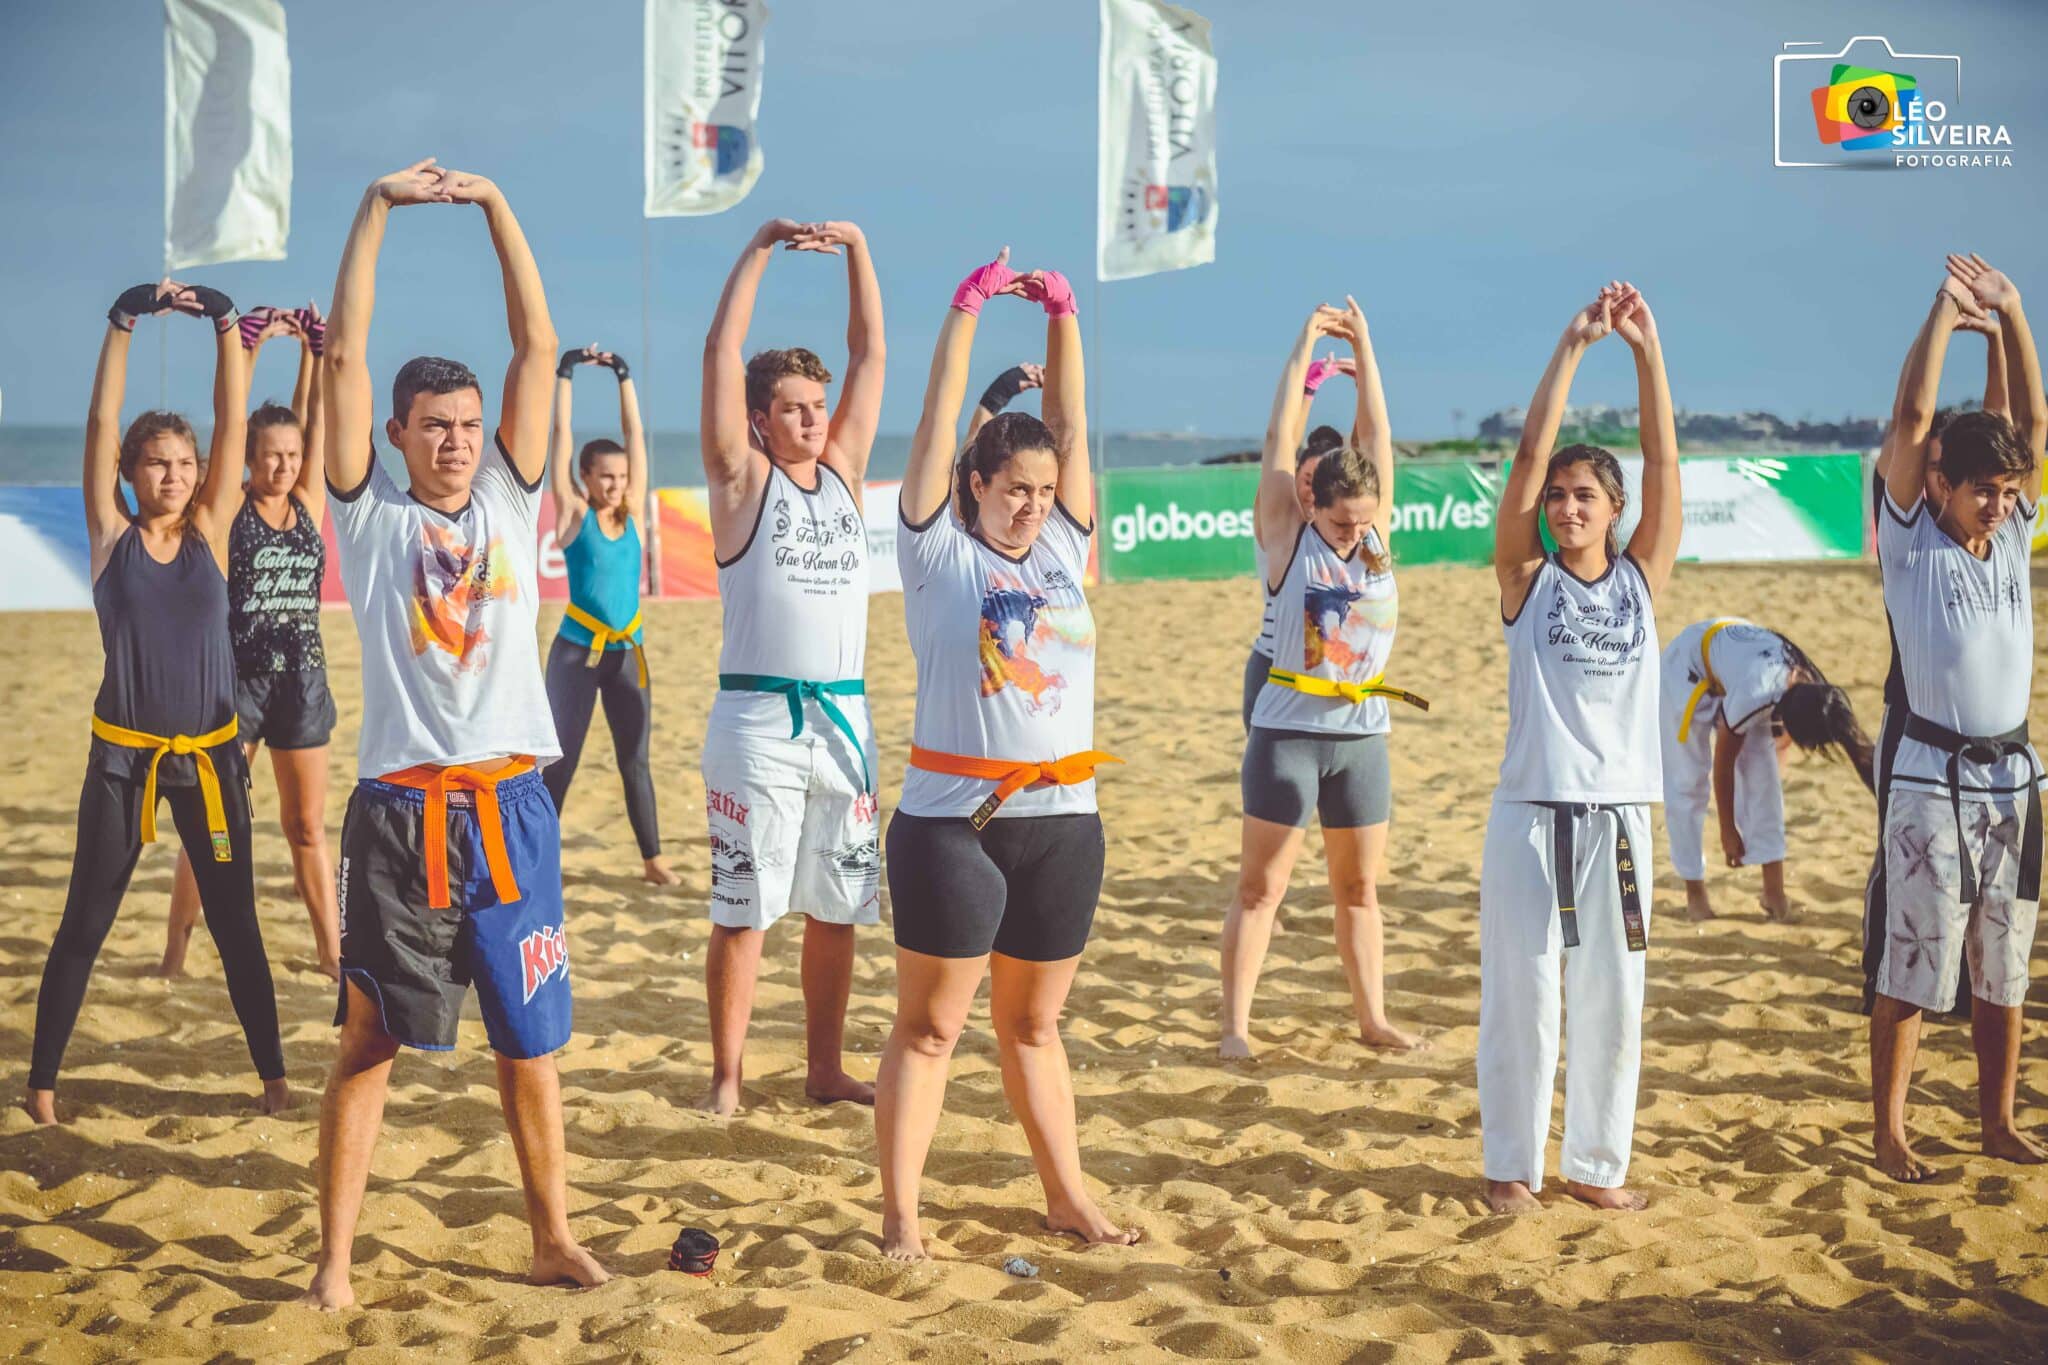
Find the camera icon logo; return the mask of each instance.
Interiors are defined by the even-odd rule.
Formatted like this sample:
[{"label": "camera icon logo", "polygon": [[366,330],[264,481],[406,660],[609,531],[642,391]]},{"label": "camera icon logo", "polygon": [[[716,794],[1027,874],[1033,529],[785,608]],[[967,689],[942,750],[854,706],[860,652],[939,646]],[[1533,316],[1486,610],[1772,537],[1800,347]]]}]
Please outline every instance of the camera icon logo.
[{"label": "camera icon logo", "polygon": [[1828,84],[1810,91],[1819,142],[1854,151],[1888,148],[1893,145],[1892,129],[1914,122],[1919,115],[1917,81],[1913,75],[1839,63],[1833,66]]},{"label": "camera icon logo", "polygon": [[[1932,144],[1928,130],[1949,117],[1962,98],[1962,60],[1960,55],[1898,51],[1885,36],[1859,35],[1831,53],[1819,42],[1787,41],[1773,58],[1773,106],[1774,164],[1780,167],[1837,168],[1873,164],[1871,153]],[[1799,111],[1803,105],[1812,108],[1811,133]]]}]

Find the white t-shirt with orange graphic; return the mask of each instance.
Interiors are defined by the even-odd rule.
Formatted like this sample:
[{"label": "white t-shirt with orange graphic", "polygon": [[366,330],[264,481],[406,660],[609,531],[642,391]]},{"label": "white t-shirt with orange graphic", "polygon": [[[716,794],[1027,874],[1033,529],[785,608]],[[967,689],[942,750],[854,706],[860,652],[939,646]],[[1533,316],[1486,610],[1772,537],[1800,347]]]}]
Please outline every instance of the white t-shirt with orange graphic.
[{"label": "white t-shirt with orange graphic", "polygon": [[[1311,522],[1301,526],[1282,584],[1271,596],[1273,667],[1303,675],[1353,683],[1371,682],[1386,671],[1398,620],[1398,596],[1386,548],[1372,528],[1348,556],[1337,554]],[[1337,735],[1385,734],[1391,730],[1388,701],[1375,695],[1357,702],[1308,694],[1268,680],[1256,700],[1250,724],[1258,728]]]},{"label": "white t-shirt with orange graphic", "polygon": [[350,493],[330,490],[340,572],[360,640],[363,710],[358,749],[358,776],[370,779],[422,763],[456,765],[527,754],[543,764],[560,755],[536,644],[538,601],[537,526],[540,486],[525,487],[501,445],[485,454],[472,484],[470,502],[454,515],[428,508],[395,484],[373,457],[365,484]]},{"label": "white t-shirt with orange graphic", "polygon": [[[908,630],[918,672],[913,742],[940,753],[1017,761],[1046,762],[1093,749],[1096,627],[1083,587],[1091,531],[1057,502],[1030,549],[1020,559],[1005,555],[970,533],[947,506],[920,526],[900,524],[897,543]],[[949,776],[911,766],[906,774],[898,811],[921,817],[965,817],[974,812],[998,785],[990,780]],[[996,818],[1092,813],[1097,810],[1095,782],[1065,786],[1035,785],[1018,792],[996,811]]]}]

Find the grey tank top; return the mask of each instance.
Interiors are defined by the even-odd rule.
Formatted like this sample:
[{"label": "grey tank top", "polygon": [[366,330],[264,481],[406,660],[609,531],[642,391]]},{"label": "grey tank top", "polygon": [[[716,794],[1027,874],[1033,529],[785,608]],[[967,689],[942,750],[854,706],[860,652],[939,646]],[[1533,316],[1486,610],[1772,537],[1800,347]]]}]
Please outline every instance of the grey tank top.
[{"label": "grey tank top", "polygon": [[[234,716],[235,664],[229,629],[228,585],[203,536],[189,529],[170,563],[159,563],[150,555],[139,532],[131,527],[117,540],[108,562],[92,588],[106,658],[93,713],[110,724],[154,735],[201,735],[217,729]],[[149,751],[112,745],[93,739],[91,767],[113,775],[140,779],[148,765]],[[158,785],[187,786],[197,783],[193,758],[172,754],[161,760]]]}]

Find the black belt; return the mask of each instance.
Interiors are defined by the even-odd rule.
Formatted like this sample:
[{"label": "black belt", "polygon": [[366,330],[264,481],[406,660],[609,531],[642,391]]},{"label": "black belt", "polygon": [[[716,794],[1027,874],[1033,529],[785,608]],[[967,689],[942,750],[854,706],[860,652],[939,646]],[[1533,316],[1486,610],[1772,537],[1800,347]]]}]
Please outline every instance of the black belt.
[{"label": "black belt", "polygon": [[2028,756],[2030,773],[2023,826],[2017,899],[2024,901],[2038,901],[2042,860],[2043,819],[2039,788],[2042,775],[2029,750],[2028,725],[2024,722],[2002,735],[1986,737],[1965,736],[1909,711],[1905,720],[1904,737],[1945,752],[1949,756],[1945,774],[1956,826],[1958,860],[1961,872],[1961,896],[1965,907],[1976,903],[1979,893],[1977,870],[1965,841],[1961,810],[1960,765],[1964,758],[1987,765],[2015,755]]},{"label": "black belt", "polygon": [[1600,803],[1536,802],[1553,813],[1554,878],[1563,945],[1568,948],[1579,946],[1576,906],[1576,861],[1575,830],[1579,819],[1598,813],[1613,815],[1616,831],[1615,863],[1628,951],[1646,952],[1647,939],[1633,852],[1622,806]]}]

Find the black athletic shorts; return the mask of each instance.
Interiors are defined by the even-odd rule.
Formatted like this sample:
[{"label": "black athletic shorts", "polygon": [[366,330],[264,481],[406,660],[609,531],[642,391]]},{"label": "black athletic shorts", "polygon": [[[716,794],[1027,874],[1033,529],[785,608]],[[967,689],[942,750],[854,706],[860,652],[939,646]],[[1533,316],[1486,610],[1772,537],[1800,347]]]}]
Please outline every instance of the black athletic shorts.
[{"label": "black athletic shorts", "polygon": [[1098,813],[995,818],[977,835],[966,817],[927,818],[897,812],[887,830],[885,863],[891,895],[895,944],[933,957],[972,958],[994,952],[1025,961],[1052,962],[1079,956],[1088,940],[1104,874],[1105,842]]},{"label": "black athletic shorts", "polygon": [[277,750],[307,749],[327,745],[338,716],[323,667],[237,677],[236,693],[238,737],[244,744],[260,741]]}]

